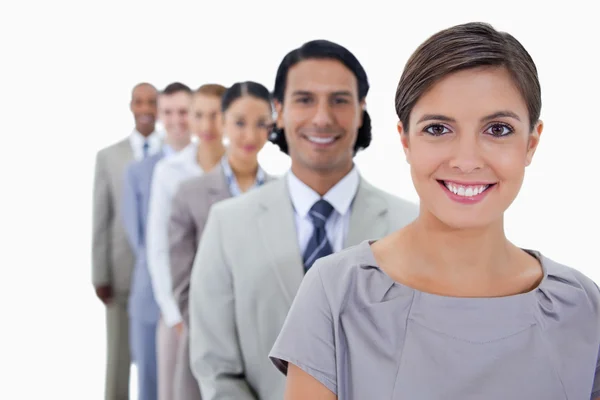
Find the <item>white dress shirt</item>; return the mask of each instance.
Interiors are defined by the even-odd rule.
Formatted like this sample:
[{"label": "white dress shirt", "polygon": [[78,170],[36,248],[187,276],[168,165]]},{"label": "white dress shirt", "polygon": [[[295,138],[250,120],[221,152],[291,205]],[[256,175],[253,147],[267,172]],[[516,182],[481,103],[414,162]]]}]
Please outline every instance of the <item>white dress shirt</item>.
[{"label": "white dress shirt", "polygon": [[[328,239],[333,251],[337,252],[343,249],[350,222],[351,206],[358,189],[360,177],[355,166],[351,171],[325,194],[322,198],[330,203],[334,209],[327,221],[325,227]],[[313,233],[314,226],[311,218],[309,212],[314,203],[321,199],[321,196],[301,181],[290,171],[287,173],[288,186],[291,199],[295,212],[295,217],[298,240],[301,254],[303,254]]]},{"label": "white dress shirt", "polygon": [[148,267],[156,300],[161,311],[161,316],[165,324],[171,328],[183,320],[172,292],[172,281],[170,269],[168,230],[173,198],[181,182],[189,178],[201,175],[203,171],[197,162],[197,142],[193,142],[180,152],[158,162],[153,175],[149,205],[146,240]]},{"label": "white dress shirt", "polygon": [[144,157],[144,143],[147,142],[148,144],[148,149],[147,156],[153,155],[157,153],[161,150],[162,143],[162,139],[160,135],[157,131],[152,132],[151,134],[145,137],[135,129],[134,129],[129,138],[130,144],[132,148],[133,154],[136,161],[142,160]]}]

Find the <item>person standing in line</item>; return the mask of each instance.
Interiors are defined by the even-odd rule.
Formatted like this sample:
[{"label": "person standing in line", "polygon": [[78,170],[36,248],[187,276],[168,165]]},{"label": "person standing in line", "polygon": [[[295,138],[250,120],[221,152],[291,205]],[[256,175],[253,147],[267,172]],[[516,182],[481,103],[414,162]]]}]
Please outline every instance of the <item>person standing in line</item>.
[{"label": "person standing in line", "polygon": [[218,164],[225,151],[222,136],[221,111],[221,97],[227,88],[217,84],[205,84],[189,95],[189,129],[194,140],[184,149],[177,154],[159,161],[156,165],[152,179],[148,215],[146,238],[147,264],[154,295],[160,310],[160,317],[158,325],[158,383],[160,400],[173,400],[178,385],[176,371],[178,363],[179,342],[183,329],[183,320],[173,296],[169,262],[168,244],[168,228],[172,199],[180,182],[208,171]]},{"label": "person standing in line", "polygon": [[244,195],[219,202],[211,207],[192,270],[189,303],[191,368],[200,384],[204,400],[230,399],[243,400],[282,400],[286,380],[271,365],[268,355],[305,273],[317,259],[369,238],[378,238],[409,224],[417,216],[417,206],[374,187],[362,178],[354,162],[354,155],[371,143],[371,126],[365,103],[369,85],[366,72],[353,54],[341,45],[325,40],[309,42],[287,54],[278,68],[274,90],[274,102],[277,113],[276,128],[271,140],[291,157],[291,170],[282,178]]},{"label": "person standing in line", "polygon": [[407,62],[396,91],[397,129],[421,204],[418,218],[411,224],[383,238],[368,241],[318,261],[305,278],[271,354],[272,361],[287,377],[286,400],[320,399],[325,400],[402,399],[519,400],[600,399],[600,291],[595,283],[581,272],[551,260],[537,251],[517,247],[505,237],[504,214],[521,189],[526,169],[532,161],[542,133],[540,85],[536,65],[525,48],[513,36],[483,23],[466,23],[440,31],[421,44]]},{"label": "person standing in line", "polygon": [[132,248],[127,240],[123,224],[119,216],[124,172],[128,164],[135,160],[140,160],[159,151],[161,144],[161,138],[155,130],[157,91],[150,83],[139,83],[132,89],[130,108],[135,120],[135,128],[128,137],[99,151],[96,156],[93,190],[92,255],[92,281],[96,295],[106,307],[106,337],[107,343],[105,389],[105,400],[120,400],[129,398],[129,386],[131,361],[129,343],[129,326],[127,312],[131,276],[134,260]]},{"label": "person standing in line", "polygon": [[175,154],[190,144],[188,121],[189,94],[191,90],[177,81],[166,86],[159,96],[158,103],[158,114],[166,132],[166,140],[161,150],[156,154],[131,164],[126,171],[123,192],[123,221],[129,241],[134,250],[135,262],[129,299],[130,346],[137,370],[138,384],[138,399],[143,400],[154,400],[158,399],[157,376],[157,350],[156,337],[159,309],[154,296],[147,265],[145,237],[151,182],[154,168],[161,159]]},{"label": "person standing in line", "polygon": [[267,141],[272,125],[272,100],[268,89],[258,83],[249,81],[236,83],[227,90],[222,98],[223,132],[229,143],[225,154],[218,165],[210,172],[182,182],[173,199],[169,228],[169,247],[171,272],[174,296],[184,320],[184,326],[177,366],[178,384],[174,400],[200,400],[199,386],[191,371],[189,363],[189,323],[188,304],[189,284],[192,267],[198,244],[201,239],[203,228],[211,206],[221,200],[240,195],[275,179],[265,173],[258,163],[258,155]]}]

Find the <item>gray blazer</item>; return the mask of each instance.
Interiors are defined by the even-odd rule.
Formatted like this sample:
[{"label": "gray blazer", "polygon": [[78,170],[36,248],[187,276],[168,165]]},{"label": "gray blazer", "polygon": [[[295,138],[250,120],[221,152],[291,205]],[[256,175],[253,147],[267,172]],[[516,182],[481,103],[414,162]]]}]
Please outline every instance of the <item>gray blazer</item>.
[{"label": "gray blazer", "polygon": [[[169,228],[169,256],[174,296],[184,320],[189,321],[188,304],[191,272],[198,245],[202,235],[211,206],[220,201],[231,197],[227,179],[220,164],[208,172],[200,176],[192,178],[181,183],[173,199]],[[270,182],[276,178],[266,174],[265,183]]]},{"label": "gray blazer", "polygon": [[[297,239],[294,213],[286,179],[280,179],[240,198],[230,199],[214,205],[209,215],[192,271],[190,295],[190,353],[192,370],[200,385],[204,400],[237,399],[281,400],[284,395],[285,379],[269,361],[269,353],[278,335],[304,275],[304,269]],[[349,230],[344,247],[358,244],[364,240],[380,238],[412,222],[418,214],[418,206],[379,190],[362,179],[352,207]]]},{"label": "gray blazer", "polygon": [[125,138],[117,143],[103,149],[98,152],[96,157],[93,196],[92,266],[92,281],[94,286],[108,285],[112,286],[114,293],[117,297],[127,297],[129,290],[131,274],[134,262],[133,252],[126,235],[120,214],[120,210],[122,199],[122,189],[126,167],[134,159],[129,139]]}]

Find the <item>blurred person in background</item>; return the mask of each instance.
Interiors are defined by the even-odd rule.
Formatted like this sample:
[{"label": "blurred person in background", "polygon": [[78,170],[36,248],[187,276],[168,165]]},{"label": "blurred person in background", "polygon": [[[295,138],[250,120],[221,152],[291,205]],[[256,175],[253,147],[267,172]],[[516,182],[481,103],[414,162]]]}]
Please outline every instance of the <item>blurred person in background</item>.
[{"label": "blurred person in background", "polygon": [[189,361],[189,320],[188,305],[189,285],[192,267],[198,244],[211,206],[220,200],[240,195],[274,179],[265,173],[258,163],[258,155],[267,141],[272,125],[272,100],[268,89],[256,82],[241,82],[233,84],[223,95],[221,104],[223,135],[229,140],[226,152],[217,166],[211,171],[181,183],[173,200],[169,228],[169,252],[174,296],[184,320],[183,336],[180,341],[180,350],[177,369],[175,400],[195,400],[200,399],[198,384],[191,372]]},{"label": "blurred person in background", "polygon": [[137,369],[138,383],[138,399],[143,400],[157,400],[157,346],[156,337],[160,311],[155,299],[147,264],[145,238],[152,177],[156,164],[162,159],[177,153],[190,143],[188,121],[191,89],[177,81],[166,86],[159,96],[158,103],[158,114],[166,133],[165,142],[158,153],[131,164],[126,171],[123,193],[122,214],[127,236],[134,251],[135,263],[129,299],[130,339],[130,346]]},{"label": "blurred person in background", "polygon": [[225,152],[222,135],[221,112],[221,97],[227,88],[217,84],[207,84],[188,94],[188,106],[185,117],[186,133],[189,142],[190,134],[193,141],[177,154],[159,161],[156,165],[152,179],[149,205],[146,237],[147,263],[155,298],[160,310],[160,317],[158,329],[158,372],[159,400],[173,400],[178,383],[176,381],[180,338],[183,331],[183,320],[173,296],[169,258],[168,228],[172,199],[181,181],[202,174],[217,165]]},{"label": "blurred person in background", "polygon": [[157,109],[157,91],[150,83],[140,83],[134,87],[131,94],[130,109],[134,117],[135,127],[128,137],[99,151],[96,156],[93,190],[92,280],[96,295],[106,307],[106,335],[107,343],[105,389],[106,400],[128,399],[131,361],[129,343],[129,323],[127,309],[134,258],[132,248],[127,239],[120,215],[124,171],[128,164],[135,160],[140,160],[158,152],[161,146],[161,138],[155,130],[155,124]]}]

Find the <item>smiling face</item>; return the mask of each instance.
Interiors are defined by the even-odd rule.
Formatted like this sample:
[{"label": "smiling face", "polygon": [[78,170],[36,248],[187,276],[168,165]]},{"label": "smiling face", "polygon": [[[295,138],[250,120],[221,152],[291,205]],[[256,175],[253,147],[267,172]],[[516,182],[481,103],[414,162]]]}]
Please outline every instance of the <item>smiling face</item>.
[{"label": "smiling face", "polygon": [[354,73],[337,60],[325,59],[310,59],[299,62],[288,70],[283,106],[276,101],[277,116],[277,126],[284,129],[292,163],[292,169],[296,174],[302,170],[326,173],[351,169],[353,161],[354,148],[357,138],[357,132],[362,123],[362,103],[358,97],[358,85]]},{"label": "smiling face", "polygon": [[155,88],[148,84],[140,84],[133,90],[130,104],[130,108],[135,118],[136,129],[143,135],[148,135],[154,131],[157,112],[157,92]]},{"label": "smiling face", "polygon": [[190,108],[192,98],[191,94],[182,91],[171,94],[162,94],[159,98],[159,114],[161,121],[164,125],[167,137],[170,143],[176,147],[181,147],[186,145],[190,141],[189,120],[188,115]]},{"label": "smiling face", "polygon": [[410,114],[408,130],[399,122],[398,127],[407,159],[410,165],[413,182],[420,197],[422,214],[432,215],[447,226],[460,229],[482,227],[502,220],[504,212],[514,200],[522,185],[525,167],[530,164],[542,131],[542,123],[538,122],[531,132],[528,110],[524,99],[507,70],[502,67],[487,67],[465,70],[448,75],[430,88],[416,103]]},{"label": "smiling face", "polygon": [[248,164],[256,162],[258,154],[262,149],[267,141],[272,123],[271,117],[272,115],[271,105],[266,101],[250,95],[245,95],[235,100],[227,109],[224,114],[224,130],[230,142],[228,151],[231,157],[239,162]]},{"label": "smiling face", "polygon": [[192,132],[203,144],[222,143],[221,101],[220,97],[198,93],[193,96],[191,108],[190,119],[189,125]]}]

